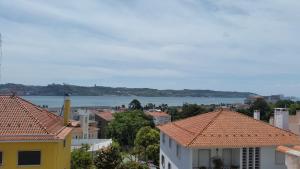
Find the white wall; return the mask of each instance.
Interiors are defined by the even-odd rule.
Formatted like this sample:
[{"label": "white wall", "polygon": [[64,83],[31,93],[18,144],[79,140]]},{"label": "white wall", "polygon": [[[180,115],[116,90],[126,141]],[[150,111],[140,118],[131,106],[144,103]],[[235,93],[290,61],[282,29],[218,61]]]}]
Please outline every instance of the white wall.
[{"label": "white wall", "polygon": [[280,165],[275,163],[275,155],[276,147],[261,147],[261,169],[286,169],[288,168],[284,165],[286,164]]},{"label": "white wall", "polygon": [[[169,162],[172,166],[172,169],[192,169],[192,150],[190,149],[185,148],[181,146],[181,151],[179,159],[176,154],[176,143],[173,139],[172,142],[172,146],[173,147],[169,148],[169,138],[166,134],[165,137],[165,143],[163,143],[162,138],[162,133],[161,131],[160,148],[160,169],[168,169],[168,164]],[[161,162],[161,156],[164,155],[165,159],[165,168],[162,167]]]}]

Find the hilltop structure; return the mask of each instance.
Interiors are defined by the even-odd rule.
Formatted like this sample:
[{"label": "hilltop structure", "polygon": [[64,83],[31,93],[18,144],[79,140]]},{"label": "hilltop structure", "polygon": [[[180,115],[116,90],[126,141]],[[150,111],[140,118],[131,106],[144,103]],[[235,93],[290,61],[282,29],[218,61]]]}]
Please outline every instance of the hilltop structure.
[{"label": "hilltop structure", "polygon": [[[261,121],[227,109],[223,109],[207,113],[159,126],[161,135],[160,142],[160,168],[165,169],[192,169],[209,168],[219,166],[224,168],[257,169],[286,169],[285,160],[285,155],[281,152],[275,150],[279,146],[293,146],[300,145],[299,136],[286,130],[272,126],[267,123]],[[260,118],[257,114],[255,117]],[[282,125],[282,122],[277,123]]]},{"label": "hilltop structure", "polygon": [[64,111],[64,117],[61,117],[37,106],[17,96],[0,96],[0,169],[15,169],[19,168],[34,169],[70,169],[71,147],[71,134],[72,128],[69,122],[70,104],[70,100],[68,96],[65,98]]}]

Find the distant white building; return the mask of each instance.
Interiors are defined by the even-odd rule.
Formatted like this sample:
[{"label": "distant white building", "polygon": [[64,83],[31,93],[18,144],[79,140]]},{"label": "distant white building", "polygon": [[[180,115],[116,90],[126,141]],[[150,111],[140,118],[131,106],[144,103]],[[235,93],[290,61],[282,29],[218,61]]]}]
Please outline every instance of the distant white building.
[{"label": "distant white building", "polygon": [[259,115],[257,114],[255,119],[236,112],[231,111],[227,109],[223,109],[207,113],[159,126],[160,132],[160,169],[210,169],[214,167],[216,162],[222,162],[222,169],[287,169],[285,162],[285,156],[282,152],[276,151],[276,147],[283,145],[293,146],[300,145],[300,141],[298,136],[292,133],[282,129],[274,127],[258,119]]},{"label": "distant white building", "polygon": [[159,111],[154,111],[152,112],[146,112],[146,114],[152,118],[155,125],[160,125],[165,124],[171,122],[171,116],[165,112]]}]

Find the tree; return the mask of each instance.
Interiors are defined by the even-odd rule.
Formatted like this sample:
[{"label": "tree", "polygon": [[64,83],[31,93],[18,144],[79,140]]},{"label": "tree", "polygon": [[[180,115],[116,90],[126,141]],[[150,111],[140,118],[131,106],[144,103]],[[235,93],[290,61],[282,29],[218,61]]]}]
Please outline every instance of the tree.
[{"label": "tree", "polygon": [[140,102],[136,99],[132,100],[129,104],[129,109],[132,110],[142,110],[143,107],[142,106]]},{"label": "tree", "polygon": [[134,161],[130,161],[128,162],[123,164],[117,169],[148,169],[150,168],[146,166],[148,165],[137,163],[139,162]]},{"label": "tree", "polygon": [[108,126],[108,136],[112,138],[118,142],[122,147],[126,146],[133,147],[136,134],[140,128],[150,125],[150,122],[142,111],[130,111],[126,112],[118,113],[114,114],[114,120],[111,121]]},{"label": "tree", "polygon": [[158,164],[159,154],[159,147],[160,135],[158,131],[148,126],[142,128],[137,132],[134,144],[135,144],[135,149],[138,153],[141,158],[146,161],[150,160],[154,161],[155,164]]},{"label": "tree", "polygon": [[294,101],[290,100],[279,100],[279,101],[275,103],[275,107],[278,108],[289,108],[290,106],[291,105],[295,103]]},{"label": "tree", "polygon": [[95,165],[97,169],[114,169],[119,167],[122,161],[122,158],[121,154],[120,147],[117,143],[113,142],[114,143],[110,146],[106,148],[104,148],[100,150],[96,153],[96,156],[94,160],[94,165]]},{"label": "tree", "polygon": [[269,104],[262,98],[258,98],[250,105],[250,109],[249,109],[252,114],[254,111],[255,110],[259,110],[261,114],[261,120],[268,121],[270,117],[271,113],[271,108]]},{"label": "tree", "polygon": [[82,147],[78,149],[73,150],[71,154],[71,169],[89,169],[91,168],[93,163],[92,154],[89,152],[88,151],[90,147],[88,146],[90,145],[82,145]]}]

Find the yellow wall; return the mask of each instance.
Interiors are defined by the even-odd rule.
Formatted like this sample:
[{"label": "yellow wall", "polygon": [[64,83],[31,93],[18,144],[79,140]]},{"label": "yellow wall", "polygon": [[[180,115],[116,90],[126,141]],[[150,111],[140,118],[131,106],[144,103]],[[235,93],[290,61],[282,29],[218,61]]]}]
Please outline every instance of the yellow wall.
[{"label": "yellow wall", "polygon": [[[0,168],[1,169],[21,169],[19,168],[26,169],[70,169],[71,153],[71,134],[69,134],[66,138],[66,145],[64,148],[63,141],[64,140],[62,140],[58,142],[27,142],[21,143],[23,142],[17,143],[0,143],[0,149],[3,153],[3,164]],[[18,151],[22,151],[23,150],[40,150],[41,152],[41,165],[39,166],[18,166],[17,163],[17,155]]]}]

